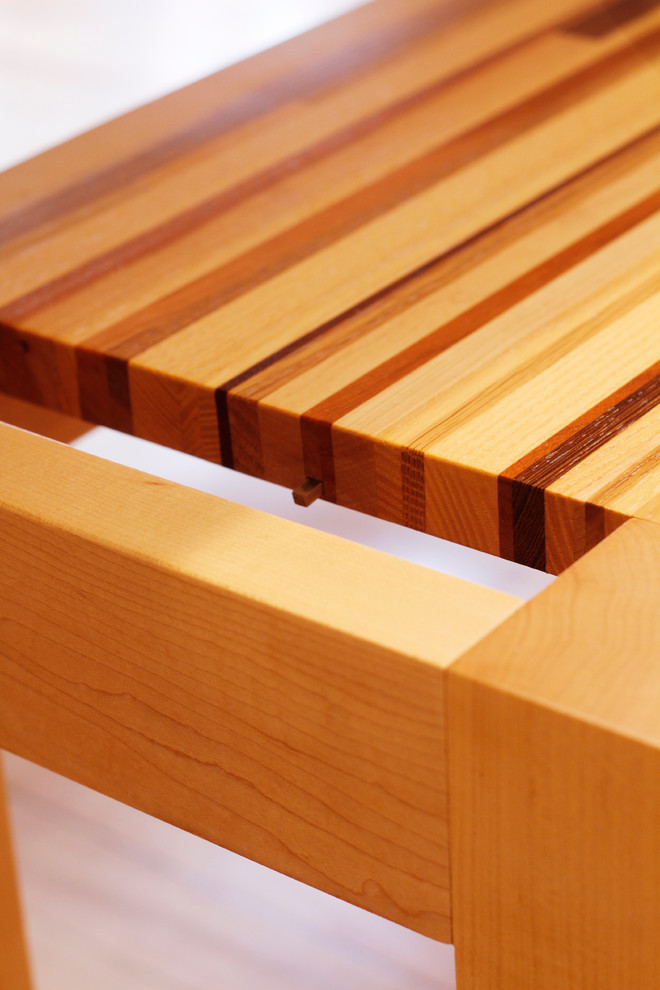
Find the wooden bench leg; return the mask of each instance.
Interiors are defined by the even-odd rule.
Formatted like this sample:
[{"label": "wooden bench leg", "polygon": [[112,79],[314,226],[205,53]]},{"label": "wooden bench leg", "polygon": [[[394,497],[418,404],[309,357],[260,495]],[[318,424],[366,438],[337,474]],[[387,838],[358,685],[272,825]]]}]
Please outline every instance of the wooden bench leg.
[{"label": "wooden bench leg", "polygon": [[6,794],[4,786],[1,753],[0,754],[0,990],[30,990],[31,984],[17,888],[9,824]]},{"label": "wooden bench leg", "polygon": [[636,519],[626,523],[449,668],[447,692],[453,928],[459,990],[660,990],[660,567],[660,526]]}]

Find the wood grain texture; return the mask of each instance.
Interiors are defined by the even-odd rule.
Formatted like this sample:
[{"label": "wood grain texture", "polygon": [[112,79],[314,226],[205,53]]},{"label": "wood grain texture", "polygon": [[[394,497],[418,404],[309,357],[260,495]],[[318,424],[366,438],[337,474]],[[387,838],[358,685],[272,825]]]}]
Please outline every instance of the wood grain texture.
[{"label": "wood grain texture", "polygon": [[31,985],[20,907],[16,882],[16,877],[3,774],[2,757],[0,752],[0,986],[1,990],[31,990]]},{"label": "wood grain texture", "polygon": [[[660,303],[660,10],[656,2],[567,0],[379,1],[127,116],[0,176],[0,390],[175,447],[294,488],[307,476],[320,480],[327,499],[550,571],[562,570],[652,498],[632,437],[647,425],[659,401],[657,329]],[[608,458],[607,481],[598,471]]]},{"label": "wood grain texture", "polygon": [[450,788],[453,912],[459,990],[557,990],[620,990],[656,990],[660,985],[660,861],[657,850],[660,827],[660,667],[660,525],[632,519],[558,578],[556,582],[448,670]]},{"label": "wood grain texture", "polygon": [[116,465],[10,427],[0,427],[0,535],[3,566],[0,576],[0,746],[296,878],[440,940],[450,940],[443,685],[444,667],[519,606],[518,600]]},{"label": "wood grain texture", "polygon": [[0,421],[62,442],[68,443],[82,435],[90,429],[91,425],[67,415],[18,399],[0,393]]},{"label": "wood grain texture", "polygon": [[275,990],[455,990],[453,948],[429,939],[267,869],[10,754],[5,754],[6,777],[14,826],[15,846],[30,938],[33,980],[39,990]]}]

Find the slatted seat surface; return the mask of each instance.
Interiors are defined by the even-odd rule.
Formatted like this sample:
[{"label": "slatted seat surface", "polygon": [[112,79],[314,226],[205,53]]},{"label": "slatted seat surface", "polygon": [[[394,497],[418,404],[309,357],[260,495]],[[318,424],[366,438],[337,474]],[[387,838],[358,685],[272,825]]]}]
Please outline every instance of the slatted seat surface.
[{"label": "slatted seat surface", "polygon": [[291,486],[317,478],[329,500],[550,571],[560,571],[629,516],[653,517],[660,498],[660,5],[649,0],[593,4],[593,0],[378,0],[344,17],[90,132],[0,176],[0,390]]}]

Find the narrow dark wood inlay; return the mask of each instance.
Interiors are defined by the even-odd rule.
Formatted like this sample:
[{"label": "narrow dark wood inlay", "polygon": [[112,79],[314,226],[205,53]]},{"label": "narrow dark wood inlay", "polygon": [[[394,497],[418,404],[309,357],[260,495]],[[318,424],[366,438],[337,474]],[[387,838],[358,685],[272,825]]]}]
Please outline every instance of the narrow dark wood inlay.
[{"label": "narrow dark wood inlay", "polygon": [[604,37],[631,22],[656,9],[660,4],[660,0],[615,0],[615,2],[600,6],[595,10],[566,23],[565,29],[570,33],[596,38]]},{"label": "narrow dark wood inlay", "polygon": [[[428,34],[447,25],[478,5],[478,1],[466,4],[458,3],[428,11],[417,17],[359,38],[337,51],[331,51],[315,63],[271,81],[262,89],[236,97],[229,105],[211,113],[169,138],[126,160],[87,176],[84,182],[77,182],[3,219],[0,235],[1,244],[87,205],[248,122],[256,119],[297,98],[308,97],[353,76]],[[295,43],[304,43],[304,36]]]},{"label": "narrow dark wood inlay", "polygon": [[[513,560],[535,567],[545,566],[545,514],[544,491],[565,474],[660,403],[660,360],[534,450],[502,474],[498,480],[500,497],[500,531],[503,536],[502,547],[513,547]],[[511,517],[506,519],[505,512],[511,511]],[[590,525],[590,533],[594,533],[594,526]]]},{"label": "narrow dark wood inlay", "polygon": [[[639,42],[611,54],[595,65],[578,72],[454,140],[444,143],[374,183],[200,277],[92,336],[85,345],[93,349],[109,350],[118,357],[131,358],[254,289],[435,184],[543,121],[577,103],[629,70],[640,58]],[[650,50],[660,49],[660,30],[645,38],[644,45]]]}]

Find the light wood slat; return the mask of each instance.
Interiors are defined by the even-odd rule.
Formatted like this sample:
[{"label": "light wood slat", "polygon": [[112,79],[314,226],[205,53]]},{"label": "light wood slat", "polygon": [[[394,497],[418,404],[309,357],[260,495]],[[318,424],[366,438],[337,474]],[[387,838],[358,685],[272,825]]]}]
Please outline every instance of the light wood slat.
[{"label": "light wood slat", "polygon": [[[644,503],[641,508],[636,512],[637,516],[660,523],[660,484],[653,484],[653,493]],[[657,473],[654,462],[653,481],[655,482],[657,478]]]},{"label": "light wood slat", "polygon": [[549,588],[448,670],[448,705],[453,911],[459,989],[556,990],[610,989],[655,990],[660,986],[660,861],[657,854],[660,825],[660,737],[658,711],[660,700],[660,526],[632,519],[571,568]]},{"label": "light wood slat", "polygon": [[398,0],[385,0],[377,5],[369,4],[358,10],[215,74],[102,126],[7,172],[0,191],[0,204],[4,215],[10,215],[18,209],[30,208],[48,196],[62,192],[91,173],[103,173],[133,157],[149,153],[153,147],[195,129],[219,112],[257,115],[265,106],[260,100],[265,91],[288,77],[292,69],[302,73],[316,67],[320,57],[328,57],[327,76],[332,80],[334,70],[339,77],[352,67],[346,50],[355,40],[356,34],[372,40],[351,52],[358,66],[361,54],[367,66],[406,43],[406,22],[412,21],[419,31],[429,30],[429,17],[442,22],[446,10],[450,21],[457,7],[453,1],[413,0],[403,9]]},{"label": "light wood slat", "polygon": [[[530,0],[401,3],[379,0],[305,37],[235,67],[0,177],[0,209],[25,184],[0,232],[0,388],[10,394],[142,436],[297,489],[308,479],[321,481],[325,499],[558,573],[630,516],[646,514],[658,491],[649,417],[660,401],[657,252],[660,199],[660,7],[631,0],[592,4],[568,0],[549,6]],[[63,164],[77,151],[90,160],[63,191]],[[201,101],[187,124],[181,115],[196,93]],[[34,190],[39,168],[48,172],[40,200]],[[635,456],[636,436],[644,437],[646,457]],[[99,164],[112,137],[106,172]]]},{"label": "light wood slat", "polygon": [[[231,129],[249,128],[252,122],[277,114],[279,106],[322,100],[328,91],[345,86],[346,80],[371,74],[377,89],[379,72],[388,72],[390,62],[401,62],[409,81],[396,85],[397,90],[409,86],[420,66],[411,70],[410,48],[423,47],[429,35],[437,36],[444,64],[435,71],[452,73],[495,50],[503,34],[515,41],[550,26],[574,11],[594,8],[593,0],[558,0],[551,10],[532,7],[524,0],[510,0],[496,5],[486,0],[412,0],[403,7],[400,0],[379,0],[224,70],[98,128],[9,171],[0,191],[0,210],[15,221],[17,211],[34,210],[51,197],[69,196],[69,210],[84,216],[92,190],[82,197],[71,196],[79,181],[94,177],[93,199],[121,200],[126,184],[142,185],[168,168],[170,162],[204,155],[204,146],[222,138]],[[42,211],[39,224],[59,224],[58,209]]]},{"label": "light wood slat", "polygon": [[124,468],[9,427],[0,427],[0,536],[4,565],[0,574],[0,745],[278,870],[442,941],[450,939],[443,693],[444,667],[517,608],[517,600]]},{"label": "light wood slat", "polygon": [[[211,287],[193,282],[149,318],[166,321],[165,309],[176,309],[175,326],[183,319],[190,324],[160,341],[158,330],[149,339],[150,346],[134,359],[136,365],[155,372],[168,373],[217,387],[223,374],[229,378],[238,374],[248,361],[248,343],[255,363],[268,357],[277,341],[285,345],[345,311],[432,259],[452,249],[567,179],[660,122],[660,109],[647,103],[649,86],[658,82],[657,69],[646,66],[601,94],[500,148],[415,195],[416,175],[406,176],[394,204],[383,191],[387,205],[374,220],[369,213],[356,231],[344,228],[327,248],[321,235],[311,256],[305,244],[282,273],[261,254],[258,258],[272,277],[253,288],[249,283],[237,298],[231,286],[220,307],[208,312],[206,301],[196,302]],[[550,151],[558,145],[563,147],[563,159],[550,159]],[[327,226],[338,225],[335,205],[327,216]],[[146,312],[137,325],[138,335],[149,322]],[[232,348],[220,366],[221,346]],[[252,328],[253,338],[239,331],[244,325]],[[120,354],[123,341],[121,336],[116,351]],[[585,129],[592,140],[585,145]],[[251,272],[242,276],[252,282]]]},{"label": "light wood slat", "polygon": [[[491,116],[496,109],[518,102],[528,89],[531,93],[603,57],[586,39],[559,37],[544,28],[541,8],[518,0],[515,20],[505,4],[488,9],[488,20],[505,18],[525,40],[522,44],[513,33],[509,45],[500,55],[492,40],[501,32],[498,24],[477,23],[478,31],[468,30],[463,18],[386,63],[317,98],[281,108],[227,136],[206,143],[192,155],[181,156],[146,179],[126,186],[105,205],[47,228],[18,253],[14,241],[0,247],[5,304],[47,282],[48,292],[39,296],[39,309],[48,308],[48,332],[72,333],[64,317],[59,326],[51,304],[74,278],[75,267],[86,264],[84,282],[95,290],[64,299],[72,317],[85,301],[97,305],[120,294],[112,276],[112,260],[132,280],[121,284],[139,304],[140,265],[126,262],[158,256],[158,264],[151,263],[150,278],[165,279],[171,289],[195,263],[202,269],[213,268],[213,251],[224,227],[233,233],[224,250],[234,257],[251,233],[254,243],[265,240],[272,213],[284,227],[292,225],[295,206],[307,213],[344,194],[387,172],[434,144]],[[606,44],[604,51],[622,46],[620,39]],[[157,286],[150,286],[152,298],[158,298]],[[523,30],[538,26],[527,39]],[[458,74],[456,87],[446,82]],[[98,252],[101,230],[104,252]]]},{"label": "light wood slat", "polygon": [[2,757],[0,752],[0,990],[30,990],[31,984],[17,888],[6,793],[3,774]]},{"label": "light wood slat", "polygon": [[[265,122],[251,129],[250,140],[209,148],[197,168],[170,167],[169,181],[151,182],[135,196],[127,189],[121,201],[43,236],[19,253],[11,243],[0,254],[3,263],[4,319],[30,316],[30,328],[77,344],[158,299],[344,199],[437,147],[604,57],[585,40],[543,32],[457,78],[451,87],[438,78],[438,41],[424,43],[434,61],[409,95],[405,88],[383,108],[366,106],[353,95],[349,107],[344,96],[333,116],[316,102],[288,111],[288,119]],[[376,80],[380,100],[399,80]],[[425,61],[416,47],[415,77],[419,76],[418,61]],[[98,250],[101,231],[105,253]]]},{"label": "light wood slat", "polygon": [[[280,367],[267,368],[237,388],[236,393],[254,398],[268,397],[271,404],[286,405],[299,414],[346,388],[373,369],[373,351],[377,350],[383,365],[400,354],[402,337],[410,347],[421,342],[438,327],[438,313],[448,323],[463,313],[466,305],[475,306],[506,287],[519,271],[524,258],[529,267],[552,263],[555,257],[591,235],[606,221],[614,221],[620,213],[635,206],[642,190],[652,191],[657,183],[657,161],[646,158],[635,167],[633,154],[628,169],[619,177],[612,168],[612,182],[590,194],[586,188],[572,190],[572,195],[559,196],[554,211],[544,202],[537,210],[526,211],[518,222],[518,237],[506,238],[498,230],[489,240],[493,252],[472,245],[440,266],[435,281],[429,281],[430,294],[420,293],[411,305],[405,299],[382,303],[383,320],[367,319],[366,333],[351,335],[350,330],[361,326],[359,316],[338,327],[336,334],[342,345],[331,348],[324,340],[317,344],[316,362],[293,355],[289,363],[301,362],[295,378],[289,378]],[[423,373],[432,378],[439,366],[438,359],[414,376],[406,375],[405,388],[416,390],[428,405],[434,397]],[[651,238],[621,238],[627,245],[626,263],[636,267],[652,249]],[[462,348],[452,347],[446,359],[462,369],[459,363],[461,350],[473,349],[469,367],[477,367],[477,341],[485,334],[476,332],[465,338]],[[394,422],[402,433],[410,423],[410,440],[421,427],[414,416],[424,417],[424,411],[415,409]],[[602,273],[602,256],[598,265],[591,264],[592,282],[597,286],[611,282],[613,272]],[[395,393],[411,404],[403,385]],[[553,302],[554,293],[545,291],[545,306]],[[579,284],[581,293],[586,295],[590,285]],[[660,151],[660,137],[652,145]],[[363,417],[370,415],[365,403]],[[517,320],[514,329],[521,335]]]}]

